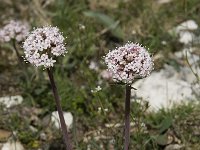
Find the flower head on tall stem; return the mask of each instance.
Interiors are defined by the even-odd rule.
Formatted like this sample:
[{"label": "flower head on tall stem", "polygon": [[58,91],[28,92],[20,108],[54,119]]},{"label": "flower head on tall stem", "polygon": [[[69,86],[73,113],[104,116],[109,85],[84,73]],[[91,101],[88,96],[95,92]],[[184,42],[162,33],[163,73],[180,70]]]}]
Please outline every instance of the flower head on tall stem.
[{"label": "flower head on tall stem", "polygon": [[25,55],[25,59],[32,64],[38,67],[39,66],[43,66],[46,68],[53,67],[54,63],[56,62],[55,57],[62,55],[64,55],[67,53],[64,42],[64,38],[63,36],[57,27],[46,26],[44,27],[35,29],[35,30],[31,32],[25,41],[23,45]]},{"label": "flower head on tall stem", "polygon": [[134,79],[139,77],[143,78],[149,75],[153,68],[153,62],[149,54],[145,48],[138,44],[132,43],[133,42],[129,42],[123,46],[117,48],[112,51],[109,52],[105,57],[105,62],[107,65],[108,69],[112,74],[113,79],[116,81],[122,82],[126,84],[130,84],[132,83]]},{"label": "flower head on tall stem", "polygon": [[43,66],[48,69],[47,70],[53,93],[60,120],[61,127],[63,135],[63,138],[66,146],[66,150],[72,150],[72,145],[71,145],[68,133],[66,124],[64,118],[62,109],[60,99],[56,85],[51,67],[53,67],[56,61],[54,58],[58,56],[63,55],[67,52],[65,46],[64,42],[64,38],[57,27],[45,26],[45,27],[36,29],[29,34],[23,45],[25,55],[25,59],[35,66]]},{"label": "flower head on tall stem", "polygon": [[114,81],[118,81],[126,84],[125,103],[125,128],[124,140],[125,138],[124,146],[124,150],[129,150],[130,134],[130,108],[131,88],[131,84],[133,83],[134,79],[139,77],[142,78],[148,76],[153,69],[153,62],[149,54],[145,48],[138,44],[135,44],[131,42],[128,42],[128,43],[114,50],[109,52],[105,57],[105,63],[107,64],[108,68],[108,69],[111,73],[114,80]]},{"label": "flower head on tall stem", "polygon": [[11,42],[9,41],[14,40],[18,42],[19,42],[23,41],[29,32],[30,28],[28,24],[28,23],[20,21],[16,21],[12,20],[8,22],[9,23],[4,26],[4,27],[0,29],[0,41],[3,42]]}]

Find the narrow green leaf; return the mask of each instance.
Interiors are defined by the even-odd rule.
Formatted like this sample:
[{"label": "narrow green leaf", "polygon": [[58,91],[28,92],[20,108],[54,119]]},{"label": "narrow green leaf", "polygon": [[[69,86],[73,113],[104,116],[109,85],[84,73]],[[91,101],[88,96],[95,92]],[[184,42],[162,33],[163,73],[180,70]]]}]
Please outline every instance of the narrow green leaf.
[{"label": "narrow green leaf", "polygon": [[172,124],[173,121],[171,117],[166,117],[162,122],[160,128],[159,133],[161,133],[168,129]]},{"label": "narrow green leaf", "polygon": [[162,135],[159,135],[154,137],[157,144],[164,146],[168,144],[168,138],[166,134]]},{"label": "narrow green leaf", "polygon": [[118,26],[119,22],[120,21],[115,21],[114,19],[109,16],[99,12],[89,11],[85,11],[84,14],[85,16],[90,17],[95,19],[105,26],[105,27],[109,29],[113,35],[114,36],[121,39],[123,38],[123,33],[120,27]]}]

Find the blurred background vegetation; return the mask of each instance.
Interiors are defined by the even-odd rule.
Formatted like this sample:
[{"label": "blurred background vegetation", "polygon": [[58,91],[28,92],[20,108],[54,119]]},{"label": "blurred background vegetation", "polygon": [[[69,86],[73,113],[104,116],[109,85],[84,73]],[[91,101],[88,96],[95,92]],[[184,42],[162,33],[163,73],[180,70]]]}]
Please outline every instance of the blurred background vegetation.
[{"label": "blurred background vegetation", "polygon": [[[66,44],[68,51],[67,55],[59,59],[54,68],[54,73],[62,101],[63,111],[72,112],[74,119],[73,126],[70,132],[74,145],[74,149],[81,150],[100,150],[105,149],[110,150],[114,149],[119,150],[123,148],[123,125],[115,126],[115,125],[123,122],[124,87],[110,83],[102,78],[100,74],[106,67],[103,61],[103,56],[110,50],[129,41],[141,43],[149,48],[149,50],[153,56],[160,56],[159,59],[155,59],[155,71],[161,69],[165,63],[177,67],[176,61],[171,56],[175,52],[183,49],[183,45],[179,43],[176,36],[171,35],[168,31],[178,24],[189,19],[193,19],[200,25],[200,0],[173,0],[164,4],[159,3],[158,0],[16,0],[0,0],[0,26],[3,26],[5,21],[13,19],[18,20],[25,20],[33,27],[40,27],[44,25],[48,25],[57,26],[63,33],[66,38]],[[44,68],[35,68],[27,63],[25,71],[19,67],[16,56],[13,53],[9,44],[0,44],[0,96],[13,95],[22,95],[24,99],[23,103],[19,106],[6,110],[1,105],[0,114],[0,128],[15,132],[12,136],[23,144],[25,148],[29,150],[49,149],[51,150],[64,149],[60,134],[57,130],[53,130],[44,120],[51,112],[56,110],[46,72],[42,70]],[[182,149],[200,150],[200,134],[195,136],[192,131],[195,123],[200,129],[200,106],[191,104],[178,106],[170,110],[161,110],[156,113],[150,113],[146,111],[148,104],[143,105],[139,102],[132,102],[132,122],[136,122],[131,131],[131,149],[146,150],[160,150],[165,149],[167,145],[175,143],[176,144],[184,145]],[[103,90],[93,94],[91,90],[96,88],[99,84]],[[95,62],[99,70],[90,69],[91,62]],[[40,136],[44,131],[47,137],[42,140]],[[21,55],[23,55],[23,51],[21,48],[22,43],[18,43]],[[36,131],[30,130],[30,125],[36,127]],[[99,108],[106,109],[106,111],[98,111]],[[108,124],[112,124],[116,127],[108,127]],[[164,40],[168,44],[162,44]],[[35,121],[32,116],[37,117]],[[145,127],[140,125],[145,123]]]}]

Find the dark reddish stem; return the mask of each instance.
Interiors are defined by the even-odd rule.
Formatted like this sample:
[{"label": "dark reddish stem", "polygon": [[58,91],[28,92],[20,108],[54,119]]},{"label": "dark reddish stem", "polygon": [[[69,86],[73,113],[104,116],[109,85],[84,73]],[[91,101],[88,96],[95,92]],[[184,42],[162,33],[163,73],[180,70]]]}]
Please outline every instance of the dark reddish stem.
[{"label": "dark reddish stem", "polygon": [[47,70],[49,78],[51,84],[54,97],[56,104],[56,105],[58,112],[60,120],[62,132],[63,134],[63,138],[66,146],[66,150],[72,150],[72,145],[70,143],[69,134],[68,136],[67,126],[66,126],[64,118],[63,113],[60,102],[60,98],[58,94],[57,88],[55,83],[53,73],[51,68],[48,68]]},{"label": "dark reddish stem", "polygon": [[19,53],[16,43],[15,39],[14,41],[13,39],[13,47],[18,58],[19,63],[22,63],[22,58]]},{"label": "dark reddish stem", "polygon": [[130,103],[131,91],[131,87],[130,85],[126,85],[126,91],[125,106],[125,137],[124,150],[129,150],[130,136]]}]

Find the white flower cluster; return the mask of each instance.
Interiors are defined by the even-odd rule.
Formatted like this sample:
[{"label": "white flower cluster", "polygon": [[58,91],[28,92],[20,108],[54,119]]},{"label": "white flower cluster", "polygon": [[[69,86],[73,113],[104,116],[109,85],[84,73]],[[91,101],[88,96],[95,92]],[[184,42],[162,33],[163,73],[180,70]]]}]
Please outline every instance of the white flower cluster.
[{"label": "white flower cluster", "polygon": [[109,52],[105,57],[105,63],[107,64],[108,68],[108,69],[112,74],[113,79],[116,81],[122,82],[128,84],[132,83],[135,78],[140,77],[144,78],[144,77],[148,76],[153,69],[153,62],[149,54],[146,50],[145,48],[138,44],[130,43],[125,44],[125,45],[115,49],[115,50]]},{"label": "white flower cluster", "polygon": [[102,89],[99,85],[93,90],[91,90],[92,93],[96,93],[102,90]]},{"label": "white flower cluster", "polygon": [[95,61],[91,61],[89,65],[89,69],[97,71],[99,70],[99,66],[98,65]]},{"label": "white flower cluster", "polygon": [[30,28],[28,24],[20,21],[16,21],[12,20],[10,22],[1,29],[0,30],[0,41],[3,42],[8,42],[13,39],[14,39],[19,42],[23,41],[28,33],[30,29]]},{"label": "white flower cluster", "polygon": [[57,27],[45,26],[46,27],[36,29],[29,34],[23,45],[25,55],[25,59],[31,63],[32,64],[38,67],[39,66],[43,66],[46,68],[53,67],[53,66],[56,61],[54,58],[61,55],[65,55],[65,53],[67,53],[64,42],[64,38],[63,36]]}]

